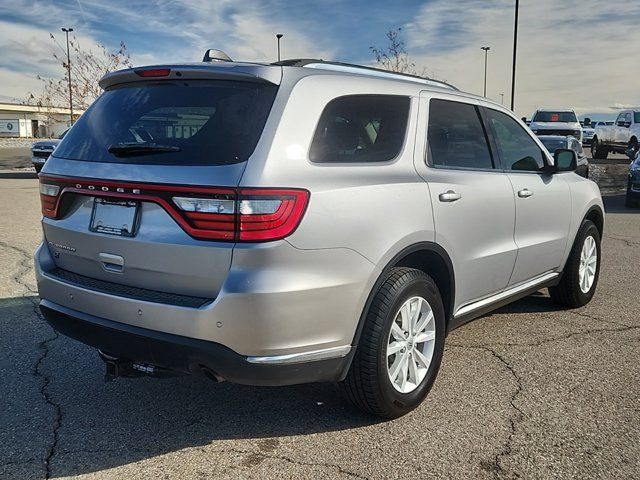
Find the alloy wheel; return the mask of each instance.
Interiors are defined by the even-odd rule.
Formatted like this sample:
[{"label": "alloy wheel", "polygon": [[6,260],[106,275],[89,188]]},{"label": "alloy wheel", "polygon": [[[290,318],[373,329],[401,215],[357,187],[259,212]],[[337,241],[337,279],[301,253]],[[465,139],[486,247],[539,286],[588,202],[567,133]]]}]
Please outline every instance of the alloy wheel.
[{"label": "alloy wheel", "polygon": [[398,311],[392,323],[388,339],[386,354],[387,358],[387,370],[389,378],[394,388],[401,393],[409,393],[417,389],[427,374],[434,353],[436,334],[434,314],[430,305],[423,297],[415,296],[405,301]]}]

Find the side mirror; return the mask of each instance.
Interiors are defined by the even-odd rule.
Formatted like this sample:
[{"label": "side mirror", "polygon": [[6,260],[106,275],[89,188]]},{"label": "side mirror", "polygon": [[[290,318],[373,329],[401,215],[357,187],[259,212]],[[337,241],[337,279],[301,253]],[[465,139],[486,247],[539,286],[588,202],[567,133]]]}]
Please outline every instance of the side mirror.
[{"label": "side mirror", "polygon": [[557,149],[554,153],[554,171],[557,172],[575,171],[577,168],[577,155],[575,151],[570,149]]},{"label": "side mirror", "polygon": [[631,124],[631,122],[624,122],[624,128],[630,128]]},{"label": "side mirror", "polygon": [[621,120],[616,122],[616,125],[620,127],[624,127],[625,125],[625,121]]}]

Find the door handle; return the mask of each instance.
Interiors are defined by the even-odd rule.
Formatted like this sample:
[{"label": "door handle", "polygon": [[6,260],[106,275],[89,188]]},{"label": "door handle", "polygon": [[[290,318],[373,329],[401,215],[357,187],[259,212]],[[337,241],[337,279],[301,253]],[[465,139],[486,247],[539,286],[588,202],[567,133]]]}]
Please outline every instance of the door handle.
[{"label": "door handle", "polygon": [[122,273],[124,270],[124,259],[122,256],[105,253],[99,253],[99,259],[102,265],[103,269],[109,272],[116,273]]},{"label": "door handle", "polygon": [[518,196],[521,198],[527,198],[532,196],[533,194],[534,193],[526,188],[519,191],[518,192]]},{"label": "door handle", "polygon": [[453,202],[458,200],[462,198],[462,195],[453,191],[454,190],[448,190],[447,192],[441,193],[439,195],[439,200],[442,202]]}]

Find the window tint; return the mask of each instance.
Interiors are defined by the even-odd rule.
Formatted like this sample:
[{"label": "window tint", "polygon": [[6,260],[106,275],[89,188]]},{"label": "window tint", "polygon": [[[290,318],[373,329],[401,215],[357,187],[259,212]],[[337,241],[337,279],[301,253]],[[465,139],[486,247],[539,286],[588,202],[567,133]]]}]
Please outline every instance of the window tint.
[{"label": "window tint", "polygon": [[557,112],[549,111],[537,111],[532,121],[535,122],[577,122],[576,116],[574,112],[561,111]]},{"label": "window tint", "polygon": [[489,169],[494,168],[486,137],[477,108],[473,105],[444,100],[432,99],[430,103],[428,133],[428,164],[437,167],[460,168],[476,168]]},{"label": "window tint", "polygon": [[494,131],[496,143],[499,151],[504,170],[533,171],[540,171],[544,166],[543,153],[531,136],[513,119],[509,116],[496,110],[486,109],[487,115]]},{"label": "window tint", "polygon": [[640,123],[640,112],[634,112],[634,123]]},{"label": "window tint", "polygon": [[[208,164],[213,165],[236,163],[246,161],[252,153],[260,137],[277,91],[277,86],[245,82],[193,80],[178,82],[169,81],[126,85],[109,89],[103,93],[79,119],[56,149],[54,156],[76,160],[123,163],[150,163],[178,165]],[[142,156],[116,156],[108,151],[110,146],[120,144],[139,146],[160,145],[174,148],[171,152],[150,152]]]},{"label": "window tint", "polygon": [[310,161],[315,162],[379,162],[391,160],[399,154],[405,138],[410,102],[409,97],[382,95],[354,95],[336,98],[327,104],[322,114],[310,148]]}]

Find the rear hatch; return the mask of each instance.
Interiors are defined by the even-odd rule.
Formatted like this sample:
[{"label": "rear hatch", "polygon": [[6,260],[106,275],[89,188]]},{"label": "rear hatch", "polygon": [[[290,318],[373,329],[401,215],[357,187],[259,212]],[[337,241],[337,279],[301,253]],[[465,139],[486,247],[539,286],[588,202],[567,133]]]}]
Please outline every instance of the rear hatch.
[{"label": "rear hatch", "polygon": [[[225,68],[181,66],[131,70],[109,76],[105,91],[76,123],[56,149],[40,177],[44,236],[56,266],[49,274],[107,292],[119,285],[133,287],[127,291],[119,287],[112,291],[135,296],[148,291],[211,299],[216,297],[228,273],[234,244],[237,240],[238,185],[246,165],[258,145],[278,89],[277,84],[257,75]],[[269,67],[271,76],[278,78],[279,67]]]}]

